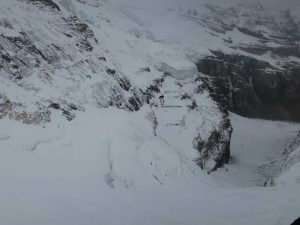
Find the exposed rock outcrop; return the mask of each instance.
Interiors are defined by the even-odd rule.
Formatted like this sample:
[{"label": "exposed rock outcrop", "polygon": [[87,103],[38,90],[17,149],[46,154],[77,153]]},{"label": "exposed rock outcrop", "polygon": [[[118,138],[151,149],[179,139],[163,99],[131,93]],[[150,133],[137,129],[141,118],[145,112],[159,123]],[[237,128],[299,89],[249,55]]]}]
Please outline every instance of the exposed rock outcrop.
[{"label": "exposed rock outcrop", "polygon": [[51,0],[30,0],[28,1],[34,4],[42,4],[57,10],[60,11],[60,9],[58,5],[54,2]]},{"label": "exposed rock outcrop", "polygon": [[200,155],[196,161],[199,166],[204,169],[209,173],[221,167],[225,164],[229,163],[230,157],[230,143],[232,131],[232,126],[231,126],[229,118],[224,118],[220,126],[213,131],[207,141],[202,140],[199,136],[195,138],[193,143],[195,148],[199,151]]},{"label": "exposed rock outcrop", "polygon": [[36,103],[38,106],[36,111],[28,111],[25,106],[21,103],[15,102],[13,102],[5,96],[0,95],[0,119],[7,117],[14,120],[27,124],[42,124],[50,121],[50,111],[45,107],[40,104]]},{"label": "exposed rock outcrop", "polygon": [[299,76],[300,72],[300,65],[287,65],[283,68],[279,69],[272,66],[268,62],[259,61],[250,57],[239,55],[227,55],[220,52],[214,52],[214,56],[207,57],[199,61],[197,65],[198,71],[209,76],[202,78],[211,90],[212,97],[222,106],[223,110],[230,110],[241,115],[248,117],[255,117],[269,119],[289,120],[294,121],[300,121],[300,80]]}]

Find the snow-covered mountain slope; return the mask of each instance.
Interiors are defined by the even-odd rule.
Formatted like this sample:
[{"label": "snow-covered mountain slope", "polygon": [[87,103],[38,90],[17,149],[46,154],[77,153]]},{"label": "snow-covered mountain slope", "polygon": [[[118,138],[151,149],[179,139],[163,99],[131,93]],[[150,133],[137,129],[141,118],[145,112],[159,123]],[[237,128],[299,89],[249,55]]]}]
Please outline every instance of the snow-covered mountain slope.
[{"label": "snow-covered mountain slope", "polygon": [[[149,28],[142,31],[139,18],[132,19],[129,12],[135,8],[121,6],[115,2],[81,2],[65,1],[58,5],[50,1],[4,1],[2,12],[3,20],[1,42],[2,49],[1,104],[1,117],[8,117],[29,124],[41,124],[55,120],[52,116],[55,111],[59,111],[69,120],[75,119],[77,113],[85,110],[91,106],[100,109],[114,107],[129,111],[139,111],[143,105],[149,104],[155,108],[160,105],[159,96],[165,94],[165,106],[163,112],[168,111],[179,115],[163,123],[165,126],[178,127],[178,121],[194,123],[195,127],[187,126],[189,139],[183,138],[190,146],[189,151],[194,152],[201,151],[198,162],[209,171],[214,170],[229,159],[230,124],[226,123],[226,115],[219,110],[217,104],[211,100],[201,81],[197,77],[197,68],[185,55],[184,51],[178,55],[182,51],[175,48],[176,42],[169,38],[172,32],[157,38],[165,40],[158,40]],[[212,131],[221,135],[218,139],[220,148],[210,145]],[[154,123],[160,122],[160,115],[153,113]],[[8,13],[13,5],[14,13]],[[170,18],[177,18],[172,13]],[[227,129],[222,129],[225,124]]]},{"label": "snow-covered mountain slope", "polygon": [[[71,123],[56,114],[57,120],[42,127],[22,124],[6,119],[0,121],[1,129],[0,142],[1,146],[0,171],[1,180],[0,197],[1,201],[0,220],[2,224],[117,224],[195,224],[199,223],[212,224],[250,224],[254,223],[275,224],[290,224],[299,214],[299,180],[298,163],[282,176],[275,179],[273,186],[263,187],[262,175],[255,171],[268,155],[265,148],[275,154],[268,145],[274,146],[279,150],[281,145],[288,142],[295,133],[285,133],[300,127],[288,124],[264,121],[256,121],[237,117],[233,119],[233,126],[244,126],[248,129],[241,133],[237,130],[233,135],[233,163],[218,171],[212,177],[201,171],[190,159],[196,156],[181,150],[183,143],[178,141],[178,146],[172,146],[168,142],[174,134],[154,137],[150,123],[145,123],[144,116],[137,112],[131,113],[118,110],[104,109],[80,113]],[[271,132],[267,142],[261,136],[266,132]],[[245,138],[247,146],[240,147]],[[262,139],[255,139],[258,135]],[[261,161],[256,161],[258,156]]]},{"label": "snow-covered mountain slope", "polygon": [[[266,61],[276,68],[291,61],[299,63],[298,54],[284,55],[277,51],[277,47],[286,48],[297,44],[297,34],[289,35],[291,28],[297,33],[292,17],[287,13],[279,13],[268,10],[257,4],[232,7],[225,7],[203,4],[195,0],[76,0],[0,0],[0,192],[0,224],[17,225],[116,224],[208,224],[290,224],[299,214],[300,203],[299,198],[298,160],[292,160],[295,148],[274,168],[285,167],[284,174],[276,172],[267,175],[260,169],[276,160],[296,136],[299,125],[242,118],[235,115],[230,116],[234,130],[231,146],[232,161],[226,167],[210,174],[230,159],[230,138],[232,130],[228,113],[213,97],[210,89],[199,74],[196,65],[199,59],[212,54],[211,50],[220,50],[227,53],[242,54]],[[256,45],[267,50],[259,53],[250,49]],[[263,185],[270,177],[274,178],[273,185]]]},{"label": "snow-covered mountain slope", "polygon": [[226,167],[228,171],[224,170],[223,169],[212,175],[226,183],[235,184],[241,186],[257,186],[270,185],[271,179],[274,184],[278,176],[289,167],[299,162],[297,150],[295,151],[300,142],[297,132],[300,128],[299,124],[288,123],[284,122],[277,122],[258,119],[250,119],[239,116],[235,114],[230,114],[231,120],[234,130],[231,141],[231,153],[232,163]]}]

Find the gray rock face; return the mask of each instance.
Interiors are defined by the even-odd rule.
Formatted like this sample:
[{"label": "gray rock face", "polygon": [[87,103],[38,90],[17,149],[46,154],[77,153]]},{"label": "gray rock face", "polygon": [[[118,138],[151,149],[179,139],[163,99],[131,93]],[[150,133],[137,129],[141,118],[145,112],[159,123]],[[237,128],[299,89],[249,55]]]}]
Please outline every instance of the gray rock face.
[{"label": "gray rock face", "polygon": [[209,87],[213,98],[220,103],[223,110],[230,110],[241,115],[248,117],[253,117],[269,119],[276,119],[283,120],[300,121],[300,76],[299,78],[300,69],[300,65],[287,65],[281,69],[275,68],[268,63],[245,56],[235,55],[227,55],[219,52],[215,52],[215,56],[207,57],[201,60],[197,65],[199,72],[210,76],[206,78],[203,78]]},{"label": "gray rock face", "polygon": [[39,4],[44,5],[57,10],[60,11],[60,9],[58,5],[54,2],[51,0],[30,0],[29,2],[33,3],[34,4]]},{"label": "gray rock face", "polygon": [[[194,139],[194,147],[199,151],[200,155],[196,161],[199,166],[204,169],[209,173],[216,170],[224,165],[229,163],[230,157],[230,143],[232,131],[232,127],[230,123],[230,119],[228,117],[223,119],[223,121],[220,126],[213,131],[207,141],[203,141],[199,136]],[[209,169],[206,168],[211,161],[214,166],[209,165]]]}]

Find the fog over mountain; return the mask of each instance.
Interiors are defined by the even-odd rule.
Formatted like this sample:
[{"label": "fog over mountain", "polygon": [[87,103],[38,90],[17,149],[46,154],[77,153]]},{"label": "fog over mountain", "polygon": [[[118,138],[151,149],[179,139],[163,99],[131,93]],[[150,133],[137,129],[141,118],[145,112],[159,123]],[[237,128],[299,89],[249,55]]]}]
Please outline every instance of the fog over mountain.
[{"label": "fog over mountain", "polygon": [[290,9],[299,8],[300,6],[300,2],[297,0],[287,0],[283,1],[279,0],[260,0],[262,1],[257,1],[259,2],[267,7],[279,9],[284,9],[288,8]]},{"label": "fog over mountain", "polygon": [[259,1],[245,0],[205,0],[199,0],[199,2],[202,1],[206,3],[209,3],[214,4],[220,6],[230,6],[241,3],[255,3],[255,2],[259,3],[263,5],[267,8],[275,9],[279,10],[292,9],[299,8],[300,6],[300,2],[297,0],[287,0],[283,1],[279,0],[263,0]]}]

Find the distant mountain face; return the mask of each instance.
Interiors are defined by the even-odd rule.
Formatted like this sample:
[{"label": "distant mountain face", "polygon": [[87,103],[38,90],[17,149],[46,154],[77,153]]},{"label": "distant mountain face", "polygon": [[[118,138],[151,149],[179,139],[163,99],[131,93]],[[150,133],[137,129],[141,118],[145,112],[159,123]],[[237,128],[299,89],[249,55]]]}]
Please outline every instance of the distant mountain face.
[{"label": "distant mountain face", "polygon": [[208,83],[219,91],[214,91],[213,95],[226,108],[232,111],[248,117],[297,121],[300,121],[300,108],[298,107],[300,99],[299,61],[300,53],[299,43],[300,39],[300,35],[297,18],[289,11],[274,12],[266,9],[261,4],[253,4],[249,5],[241,5],[227,9],[223,9],[216,7],[206,6],[206,13],[198,14],[194,13],[194,19],[210,29],[215,31],[217,36],[222,37],[225,45],[234,50],[229,55],[221,51],[212,51],[214,56],[201,59],[197,65],[200,72],[211,76]]},{"label": "distant mountain face", "polygon": [[206,27],[215,32],[213,33],[224,40],[224,44],[234,49],[238,49],[250,54],[261,55],[271,52],[275,56],[283,57],[294,56],[299,57],[299,43],[300,37],[299,22],[289,10],[276,12],[271,10],[265,9],[261,4],[257,3],[251,4],[243,4],[226,9],[210,5],[205,5],[199,12],[196,10],[188,10],[187,14],[183,15],[192,19],[204,27]]},{"label": "distant mountain face", "polygon": [[201,25],[208,27],[218,32],[223,33],[234,30],[236,28],[244,28],[250,30],[254,33],[258,33],[261,32],[261,36],[270,36],[275,33],[284,35],[285,36],[292,36],[299,33],[295,20],[292,16],[289,10],[281,11],[278,12],[267,9],[259,3],[249,3],[247,4],[240,4],[236,6],[228,8],[224,8],[216,6],[210,5],[203,5],[202,8],[197,11],[197,9],[188,9],[187,15],[192,17],[196,20],[198,20]]},{"label": "distant mountain face", "polygon": [[197,64],[199,71],[210,76],[210,78],[204,78],[210,87],[215,87],[218,91],[211,90],[215,99],[222,104],[225,109],[247,117],[256,118],[260,118],[276,120],[300,121],[299,115],[300,111],[299,105],[300,97],[299,65],[291,64],[281,69],[275,68],[268,63],[245,56],[237,55],[227,55],[220,52],[215,52],[216,56],[204,58]]}]

